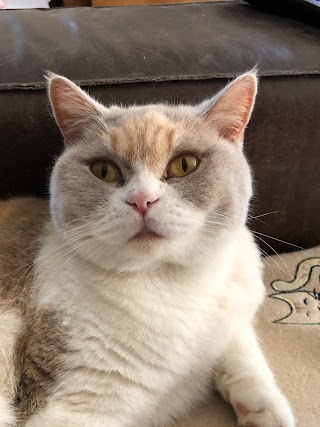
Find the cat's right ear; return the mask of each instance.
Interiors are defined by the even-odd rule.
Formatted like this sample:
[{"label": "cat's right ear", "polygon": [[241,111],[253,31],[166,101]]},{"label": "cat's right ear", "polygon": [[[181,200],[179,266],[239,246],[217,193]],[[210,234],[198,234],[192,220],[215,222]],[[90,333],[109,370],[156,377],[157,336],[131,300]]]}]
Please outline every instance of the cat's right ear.
[{"label": "cat's right ear", "polygon": [[47,71],[46,77],[48,88],[48,94],[52,109],[56,122],[60,129],[67,145],[78,140],[86,127],[96,122],[101,124],[101,108],[103,107],[79,87],[71,81],[64,77]]}]

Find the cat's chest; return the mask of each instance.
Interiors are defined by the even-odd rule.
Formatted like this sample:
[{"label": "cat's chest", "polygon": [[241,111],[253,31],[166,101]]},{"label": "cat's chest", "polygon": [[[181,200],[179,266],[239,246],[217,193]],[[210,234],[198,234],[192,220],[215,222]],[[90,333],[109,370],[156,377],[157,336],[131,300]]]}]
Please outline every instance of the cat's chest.
[{"label": "cat's chest", "polygon": [[206,393],[211,382],[210,373],[217,357],[223,352],[230,335],[230,321],[227,314],[228,310],[217,295],[217,290],[214,285],[214,277],[190,277],[168,276],[167,280],[151,275],[147,277],[136,275],[96,275],[78,271],[77,274],[62,272],[60,277],[55,277],[55,287],[48,285],[51,293],[45,292],[40,305],[49,303],[56,305],[62,315],[62,321],[68,332],[67,352],[63,357],[64,372],[55,392],[56,398],[69,404],[78,404],[79,393],[85,397],[83,405],[83,411],[96,406],[103,399],[105,411],[112,411],[115,404],[123,413],[130,412],[133,404],[138,414],[142,411],[145,404],[156,405],[161,396],[166,395],[181,384],[181,402],[187,402],[193,394],[201,396]]},{"label": "cat's chest", "polygon": [[78,351],[79,359],[87,366],[91,364],[99,365],[101,369],[109,371],[116,370],[131,376],[134,370],[139,371],[143,370],[145,377],[163,369],[169,374],[171,368],[177,373],[184,374],[186,367],[195,362],[208,357],[213,358],[215,352],[219,353],[227,334],[226,327],[220,328],[227,320],[225,307],[222,308],[210,287],[205,284],[193,283],[184,283],[184,291],[182,291],[182,284],[169,278],[165,281],[155,276],[143,277],[117,276],[95,277],[84,274],[75,283],[69,283],[69,289],[78,286],[79,293],[73,293],[73,305],[64,302],[65,323],[70,332],[70,340],[69,347]]}]

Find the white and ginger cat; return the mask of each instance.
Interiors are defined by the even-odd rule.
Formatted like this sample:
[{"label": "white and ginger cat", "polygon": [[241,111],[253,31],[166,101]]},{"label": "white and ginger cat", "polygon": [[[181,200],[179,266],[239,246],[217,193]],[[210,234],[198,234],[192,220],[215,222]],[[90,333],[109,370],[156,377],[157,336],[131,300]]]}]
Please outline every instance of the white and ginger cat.
[{"label": "white and ginger cat", "polygon": [[259,252],[245,225],[251,191],[250,170],[242,149],[243,134],[250,117],[256,95],[257,79],[253,71],[236,79],[217,95],[197,106],[148,105],[125,108],[107,108],[97,102],[66,78],[52,74],[48,75],[49,95],[56,121],[64,137],[65,149],[56,162],[51,179],[50,215],[46,202],[30,198],[0,203],[0,426],[53,427],[165,427],[178,417],[184,417],[216,387],[235,410],[239,425],[262,427],[293,427],[294,421],[289,405],[277,386],[257,342],[253,326],[255,313],[265,297]]}]

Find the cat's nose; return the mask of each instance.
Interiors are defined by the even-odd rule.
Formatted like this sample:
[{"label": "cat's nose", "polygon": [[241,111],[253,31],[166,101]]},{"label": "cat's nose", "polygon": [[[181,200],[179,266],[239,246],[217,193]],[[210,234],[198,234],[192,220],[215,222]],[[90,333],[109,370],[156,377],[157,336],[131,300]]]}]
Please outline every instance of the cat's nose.
[{"label": "cat's nose", "polygon": [[127,203],[131,205],[140,213],[144,216],[152,204],[158,200],[158,196],[157,198],[154,194],[148,193],[135,193],[137,194],[133,194],[127,199]]}]

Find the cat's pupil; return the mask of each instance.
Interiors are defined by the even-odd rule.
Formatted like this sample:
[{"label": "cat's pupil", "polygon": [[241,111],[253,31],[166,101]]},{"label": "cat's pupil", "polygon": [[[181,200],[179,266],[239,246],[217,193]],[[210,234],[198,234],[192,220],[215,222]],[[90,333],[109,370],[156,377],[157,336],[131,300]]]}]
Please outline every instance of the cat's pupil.
[{"label": "cat's pupil", "polygon": [[106,175],[107,175],[108,169],[106,162],[101,168],[101,175],[104,179]]},{"label": "cat's pupil", "polygon": [[184,171],[185,173],[187,170],[188,166],[187,162],[185,158],[182,158],[182,162],[181,164]]}]

